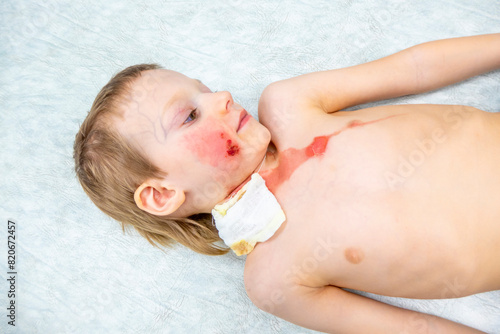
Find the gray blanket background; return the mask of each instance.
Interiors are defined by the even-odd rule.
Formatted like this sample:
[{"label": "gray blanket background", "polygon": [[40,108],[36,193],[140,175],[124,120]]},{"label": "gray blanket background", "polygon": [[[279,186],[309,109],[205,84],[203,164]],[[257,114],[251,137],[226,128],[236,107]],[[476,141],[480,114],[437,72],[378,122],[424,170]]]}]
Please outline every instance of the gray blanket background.
[{"label": "gray blanket background", "polygon": [[[106,217],[85,196],[73,173],[72,148],[74,137],[99,89],[119,70],[136,63],[155,62],[201,80],[214,90],[229,90],[238,102],[256,116],[259,96],[263,88],[273,81],[313,71],[343,67],[376,59],[428,40],[486,33],[500,32],[500,1],[432,0],[247,1],[241,0],[141,1],[119,0],[57,1],[3,0],[0,11],[0,233],[0,333],[312,333],[261,311],[247,299],[242,279],[244,260],[231,254],[220,257],[201,256],[182,247],[163,250],[155,249],[135,233],[123,234],[118,223]],[[452,319],[491,333],[500,333],[500,295],[498,291],[452,300],[412,300],[372,296],[387,302]],[[428,94],[402,98],[382,103],[424,103],[467,104],[491,112],[500,111],[500,73],[496,71]],[[16,327],[9,326],[7,316],[7,219],[16,221]]]}]

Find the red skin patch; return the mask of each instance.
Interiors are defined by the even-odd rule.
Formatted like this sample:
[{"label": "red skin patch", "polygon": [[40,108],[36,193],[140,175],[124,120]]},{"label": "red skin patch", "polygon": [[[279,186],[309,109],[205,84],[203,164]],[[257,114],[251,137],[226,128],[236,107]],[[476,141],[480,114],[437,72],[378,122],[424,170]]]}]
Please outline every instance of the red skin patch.
[{"label": "red skin patch", "polygon": [[325,136],[315,137],[313,141],[310,145],[306,147],[305,152],[307,157],[309,158],[314,156],[323,155],[326,150],[327,145],[329,140],[332,135],[328,136]]},{"label": "red skin patch", "polygon": [[392,115],[381,119],[365,122],[357,120],[352,121],[343,128],[329,135],[315,137],[310,145],[302,149],[288,148],[279,154],[279,165],[274,169],[266,171],[261,174],[264,179],[269,190],[274,193],[281,184],[289,179],[298,167],[311,158],[316,157],[320,157],[325,153],[329,140],[333,137],[338,135],[346,130],[371,124],[394,117],[399,115]]},{"label": "red skin patch", "polygon": [[231,136],[221,130],[208,130],[208,126],[205,131],[199,131],[189,137],[186,138],[186,143],[187,149],[195,154],[202,163],[217,167],[225,161],[238,155],[240,150],[239,146],[230,139],[226,139]]},{"label": "red skin patch", "polygon": [[239,153],[239,147],[236,145],[232,145],[232,140],[228,139],[227,142],[227,156],[233,156]]}]

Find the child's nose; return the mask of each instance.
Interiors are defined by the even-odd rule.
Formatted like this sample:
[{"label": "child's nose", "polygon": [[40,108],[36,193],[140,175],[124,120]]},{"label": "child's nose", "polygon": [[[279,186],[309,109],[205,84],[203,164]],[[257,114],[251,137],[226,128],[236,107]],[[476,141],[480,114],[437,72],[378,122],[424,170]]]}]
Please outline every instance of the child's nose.
[{"label": "child's nose", "polygon": [[227,91],[219,91],[221,92],[214,93],[216,97],[216,111],[220,113],[222,115],[229,113],[234,102],[231,94]]}]

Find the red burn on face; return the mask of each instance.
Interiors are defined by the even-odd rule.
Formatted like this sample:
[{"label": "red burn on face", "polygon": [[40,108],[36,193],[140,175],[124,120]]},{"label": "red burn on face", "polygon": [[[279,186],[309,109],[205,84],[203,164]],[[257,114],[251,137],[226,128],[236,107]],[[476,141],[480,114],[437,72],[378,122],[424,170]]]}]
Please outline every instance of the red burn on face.
[{"label": "red burn on face", "polygon": [[239,146],[235,145],[232,145],[232,140],[227,140],[227,155],[232,156],[233,156],[239,153]]},{"label": "red burn on face", "polygon": [[195,133],[189,135],[184,138],[187,149],[195,155],[202,163],[212,165],[210,166],[223,167],[226,160],[238,155],[241,150],[235,141],[226,138],[231,138],[230,134],[220,130],[212,131],[216,124],[209,124],[203,129]]}]

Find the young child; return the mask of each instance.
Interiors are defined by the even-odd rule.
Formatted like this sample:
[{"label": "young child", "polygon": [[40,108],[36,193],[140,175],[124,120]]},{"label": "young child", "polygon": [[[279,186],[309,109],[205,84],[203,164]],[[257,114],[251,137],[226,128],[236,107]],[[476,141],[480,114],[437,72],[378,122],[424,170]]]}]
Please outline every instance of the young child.
[{"label": "young child", "polygon": [[[343,333],[475,333],[474,329],[443,319],[387,305],[344,290],[354,289],[390,296],[414,298],[442,298],[459,297],[500,288],[500,117],[471,107],[448,105],[408,105],[382,106],[352,111],[342,111],[351,106],[436,89],[500,67],[500,33],[424,43],[379,60],[352,67],[308,74],[271,84],[264,90],[259,103],[259,123],[234,101],[229,92],[213,92],[199,81],[154,65],[137,65],[119,72],[100,92],[75,139],[76,172],[84,189],[98,207],[117,220],[133,226],[153,244],[168,245],[173,239],[203,254],[222,254],[228,251],[217,244],[219,237],[212,221],[213,208],[240,193],[252,175],[260,175],[286,217],[260,242],[247,249],[244,279],[248,295],[259,308],[298,325],[324,332]],[[257,211],[256,220],[264,213]]]}]

